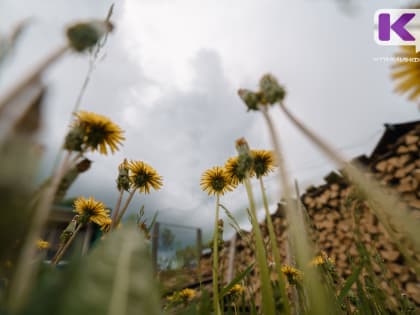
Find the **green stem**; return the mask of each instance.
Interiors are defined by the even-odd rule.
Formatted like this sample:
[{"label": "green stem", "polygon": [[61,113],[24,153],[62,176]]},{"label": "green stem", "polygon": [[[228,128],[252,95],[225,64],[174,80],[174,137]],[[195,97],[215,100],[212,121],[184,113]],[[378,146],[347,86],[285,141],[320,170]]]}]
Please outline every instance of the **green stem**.
[{"label": "green stem", "polygon": [[261,290],[262,296],[262,313],[265,315],[275,315],[276,313],[273,293],[267,260],[266,255],[264,248],[264,244],[262,234],[258,222],[255,204],[251,184],[248,177],[244,179],[244,183],[247,193],[250,206],[251,222],[255,238],[256,252],[257,260],[260,271]]},{"label": "green stem", "polygon": [[[69,124],[73,121],[73,115],[79,110],[83,96],[85,93],[88,85],[91,78],[92,73],[94,69],[95,63],[99,54],[100,50],[104,45],[108,35],[108,31],[104,35],[102,43],[98,42],[95,47],[96,47],[95,52],[91,56],[89,63],[89,65],[85,79],[82,85],[72,110],[70,119]],[[55,157],[54,164],[52,165],[56,166],[61,158],[63,150],[59,149]],[[105,21],[109,22],[111,16],[113,11],[114,4],[112,4],[109,10]],[[61,148],[64,144],[64,140],[60,147]]]},{"label": "green stem", "polygon": [[128,199],[127,199],[125,204],[120,213],[119,213],[115,223],[115,226],[119,226],[118,225],[121,221],[132,199],[133,198],[136,191],[136,189],[133,189],[130,193]]},{"label": "green stem", "polygon": [[64,255],[68,248],[75,238],[77,234],[83,225],[84,224],[79,224],[74,232],[66,243],[62,248],[60,252],[58,253],[53,261],[51,261],[51,265],[56,266]]},{"label": "green stem", "polygon": [[281,259],[279,251],[273,224],[269,210],[269,207],[266,192],[264,185],[263,179],[261,176],[259,179],[260,185],[263,201],[265,211],[268,230],[272,249],[272,253],[275,265],[276,270],[278,275],[278,280],[280,287],[280,292],[283,303],[284,311],[285,314],[290,314],[290,308],[287,294],[285,284],[285,279],[284,275],[281,270]]},{"label": "green stem", "polygon": [[296,202],[293,201],[289,178],[279,139],[272,120],[269,114],[266,106],[260,106],[260,109],[267,124],[276,156],[276,160],[279,168],[279,175],[280,185],[286,201],[285,206],[288,223],[288,227],[291,244],[294,244],[293,249],[296,253],[296,258],[298,266],[302,269],[305,275],[303,279],[305,288],[308,292],[308,296],[310,305],[310,314],[331,314],[335,312],[331,306],[324,286],[322,285],[321,278],[316,269],[310,267],[308,264],[312,257],[314,252],[308,238],[306,227],[303,220],[296,207]]},{"label": "green stem", "polygon": [[219,303],[218,272],[218,246],[219,224],[218,225],[219,218],[219,208],[220,198],[219,194],[216,194],[216,209],[214,229],[213,244],[213,301],[214,311],[216,315],[221,315],[220,305]]},{"label": "green stem", "polygon": [[112,229],[116,226],[115,223],[117,222],[115,222],[118,217],[119,211],[121,205],[122,199],[124,193],[124,189],[121,189],[120,192],[119,197],[118,197],[116,205],[112,215],[112,219],[111,228]]}]

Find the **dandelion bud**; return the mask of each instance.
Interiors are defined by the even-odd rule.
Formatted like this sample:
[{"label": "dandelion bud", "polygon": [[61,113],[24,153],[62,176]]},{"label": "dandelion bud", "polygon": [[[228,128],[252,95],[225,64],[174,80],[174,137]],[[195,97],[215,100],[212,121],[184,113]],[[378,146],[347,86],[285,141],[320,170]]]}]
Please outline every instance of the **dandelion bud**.
[{"label": "dandelion bud", "polygon": [[128,163],[126,159],[124,159],[124,161],[119,165],[118,170],[119,168],[119,173],[118,177],[116,181],[117,183],[117,187],[119,191],[126,190],[124,191],[129,191],[130,185],[129,172]]},{"label": "dandelion bud", "polygon": [[236,149],[239,155],[240,154],[248,154],[250,153],[250,149],[247,140],[244,138],[238,138],[240,139],[236,140]]},{"label": "dandelion bud", "polygon": [[69,131],[65,138],[64,146],[64,150],[65,149],[69,151],[74,151],[81,152],[84,139],[82,131],[78,128],[74,128]]},{"label": "dandelion bud", "polygon": [[75,232],[79,217],[77,214],[67,226],[60,236],[60,240],[62,243],[66,243],[70,238],[73,234]]},{"label": "dandelion bud", "polygon": [[108,32],[112,31],[113,27],[112,23],[108,21],[91,21],[89,22],[83,22],[75,24],[67,28],[67,31],[66,31],[69,43],[74,50],[78,52],[82,52],[96,45],[99,40]]},{"label": "dandelion bud", "polygon": [[247,174],[252,176],[253,172],[253,156],[248,144],[245,138],[241,138],[236,141],[236,149],[238,153],[238,158],[236,172],[238,173],[238,177],[245,177],[248,175]]},{"label": "dandelion bud", "polygon": [[260,86],[261,93],[261,97],[264,99],[264,103],[267,102],[265,103],[273,104],[277,102],[281,102],[284,98],[286,93],[285,92],[284,88],[280,85],[275,77],[270,74],[266,74],[261,78],[259,86]]},{"label": "dandelion bud", "polygon": [[66,194],[69,189],[73,184],[78,177],[80,173],[82,173],[86,171],[90,168],[91,162],[89,159],[83,159],[83,160],[79,162],[73,167],[66,172],[60,182],[55,194],[54,201],[54,203],[58,203],[62,201],[64,198]]},{"label": "dandelion bud", "polygon": [[258,104],[260,103],[261,99],[260,100],[260,95],[249,90],[243,89],[239,89],[238,92],[238,94],[243,101],[246,105],[248,107],[248,111],[253,110],[257,111],[258,109]]},{"label": "dandelion bud", "polygon": [[84,159],[78,163],[77,163],[76,167],[78,172],[81,173],[85,172],[90,169],[90,167],[92,163],[92,161],[86,158]]},{"label": "dandelion bud", "polygon": [[224,223],[223,219],[219,219],[218,222],[219,230],[220,228],[222,232],[223,231]]}]

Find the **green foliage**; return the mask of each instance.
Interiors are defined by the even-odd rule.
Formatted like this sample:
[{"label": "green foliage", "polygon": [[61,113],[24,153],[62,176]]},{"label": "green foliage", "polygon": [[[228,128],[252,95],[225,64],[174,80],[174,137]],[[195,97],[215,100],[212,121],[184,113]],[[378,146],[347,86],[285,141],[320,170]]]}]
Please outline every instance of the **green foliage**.
[{"label": "green foliage", "polygon": [[160,314],[160,304],[154,280],[146,243],[140,232],[133,225],[120,229],[110,234],[94,248],[89,255],[73,262],[62,270],[51,270],[46,272],[45,276],[41,277],[39,284],[34,291],[34,298],[21,315],[53,314],[60,315],[80,314],[108,314],[112,315],[127,314],[138,314],[140,309],[145,314],[156,315]]}]

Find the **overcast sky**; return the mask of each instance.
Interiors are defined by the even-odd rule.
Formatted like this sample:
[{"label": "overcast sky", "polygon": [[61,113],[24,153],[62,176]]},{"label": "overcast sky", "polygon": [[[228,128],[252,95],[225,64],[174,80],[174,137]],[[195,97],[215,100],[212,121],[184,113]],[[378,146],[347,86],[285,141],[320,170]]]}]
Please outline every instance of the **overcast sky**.
[{"label": "overcast sky", "polygon": [[[237,94],[238,88],[255,89],[261,76],[267,72],[272,72],[287,89],[286,103],[294,113],[350,158],[371,151],[381,134],[384,123],[395,123],[418,119],[420,115],[416,105],[393,93],[393,83],[390,79],[389,64],[373,61],[374,57],[391,56],[396,49],[376,45],[373,40],[373,16],[376,8],[398,8],[408,1],[354,1],[350,10],[342,7],[339,0],[295,0],[291,1],[245,0],[213,1],[181,0],[116,0],[113,18],[116,28],[102,52],[106,55],[98,64],[82,103],[82,108],[109,116],[125,130],[127,139],[121,151],[113,156],[102,157],[97,154],[88,155],[94,162],[91,171],[82,175],[70,192],[71,196],[92,195],[113,207],[117,197],[115,186],[116,168],[124,157],[143,160],[152,165],[164,178],[164,188],[147,196],[137,196],[130,210],[134,212],[144,203],[149,214],[159,210],[159,219],[164,222],[176,222],[211,230],[214,213],[214,200],[199,190],[199,180],[202,172],[211,166],[222,165],[229,156],[235,154],[234,143],[237,138],[245,136],[253,148],[271,148],[263,118],[257,113],[247,113]],[[0,32],[5,33],[16,23],[26,17],[32,17],[31,23],[18,45],[16,53],[0,71],[0,92],[6,88],[30,66],[64,41],[63,32],[65,25],[77,19],[104,18],[112,1],[60,0],[1,0],[0,5]],[[40,139],[46,148],[42,174],[47,174],[65,133],[75,101],[88,67],[88,57],[71,54],[54,66],[45,77],[49,90],[44,116],[46,124]],[[333,166],[289,124],[277,109],[272,109],[285,148],[290,172],[303,188],[310,184],[319,184]],[[223,198],[222,203],[243,219],[247,200],[243,188]],[[275,203],[277,182],[273,176],[267,182],[271,202]]]}]

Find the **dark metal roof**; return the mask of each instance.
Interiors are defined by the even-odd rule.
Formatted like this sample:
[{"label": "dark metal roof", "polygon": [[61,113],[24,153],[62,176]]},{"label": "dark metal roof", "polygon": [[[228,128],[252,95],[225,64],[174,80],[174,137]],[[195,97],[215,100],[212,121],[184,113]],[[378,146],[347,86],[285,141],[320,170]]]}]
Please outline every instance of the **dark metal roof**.
[{"label": "dark metal roof", "polygon": [[369,158],[372,162],[378,158],[389,150],[389,146],[396,143],[397,140],[403,135],[414,129],[416,126],[420,125],[420,120],[410,122],[394,124],[384,123],[385,131],[382,136]]}]

